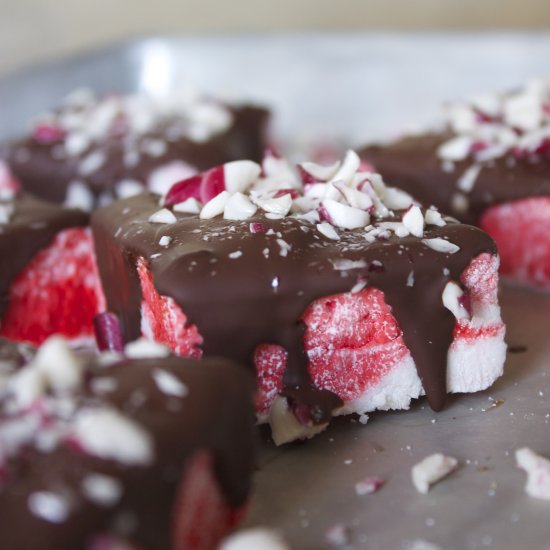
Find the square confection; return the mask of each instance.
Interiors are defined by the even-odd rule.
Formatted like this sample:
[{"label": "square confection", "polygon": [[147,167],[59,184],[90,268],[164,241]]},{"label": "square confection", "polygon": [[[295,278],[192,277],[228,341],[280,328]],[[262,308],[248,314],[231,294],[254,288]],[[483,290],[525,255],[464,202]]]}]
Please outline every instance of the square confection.
[{"label": "square confection", "polygon": [[428,206],[433,205],[467,223],[478,225],[489,233],[496,241],[501,259],[501,272],[512,280],[550,289],[550,81],[532,81],[512,93],[487,95],[448,105],[441,128],[422,134],[409,136],[390,144],[369,146],[360,151],[360,156],[375,167],[390,185],[400,186]]},{"label": "square confection", "polygon": [[353,412],[364,414],[372,410],[408,408],[411,400],[425,394],[434,409],[441,409],[447,392],[470,392],[487,388],[501,373],[505,355],[504,329],[497,300],[498,258],[493,240],[483,231],[442,216],[435,208],[421,209],[407,193],[385,185],[380,176],[363,170],[357,155],[350,151],[343,162],[328,167],[306,162],[299,167],[300,178],[285,161],[270,154],[261,167],[250,161],[231,162],[174,185],[165,196],[149,193],[118,201],[93,212],[92,221],[99,267],[109,310],[119,316],[127,339],[144,336],[168,345],[176,354],[198,356],[221,355],[248,365],[257,372],[260,391],[257,406],[258,419],[271,422],[276,443],[309,436],[325,427],[333,415]]},{"label": "square confection", "polygon": [[78,91],[68,96],[59,109],[38,116],[29,135],[0,146],[0,158],[4,158],[12,172],[26,190],[43,199],[91,210],[99,203],[106,203],[114,197],[125,197],[147,189],[163,193],[167,182],[185,178],[194,173],[228,161],[244,158],[258,159],[263,155],[268,112],[261,107],[232,105],[186,92],[157,100],[145,95],[111,95],[99,97],[87,91]]},{"label": "square confection", "polygon": [[[65,340],[56,336],[46,341],[33,358],[13,360],[11,372],[2,371],[0,399],[0,522],[3,548],[37,550],[81,549],[214,550],[221,540],[242,518],[247,506],[254,463],[253,379],[244,369],[224,359],[198,361],[171,356],[165,347],[141,340],[128,345],[123,353],[110,353],[92,357],[72,354]],[[0,339],[0,357],[22,355],[15,345]]]}]

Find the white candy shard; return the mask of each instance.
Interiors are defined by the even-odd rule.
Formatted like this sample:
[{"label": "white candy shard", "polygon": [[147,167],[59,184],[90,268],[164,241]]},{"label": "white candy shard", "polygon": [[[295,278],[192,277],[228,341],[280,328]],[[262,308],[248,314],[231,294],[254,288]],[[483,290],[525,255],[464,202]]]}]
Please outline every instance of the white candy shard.
[{"label": "white candy shard", "polygon": [[261,199],[259,198],[255,201],[264,211],[282,218],[286,216],[290,210],[293,202],[292,197],[288,192],[280,197],[267,199]]},{"label": "white candy shard", "polygon": [[529,448],[525,447],[516,450],[515,454],[517,466],[522,469],[527,473],[527,481],[525,487],[525,492],[531,497],[544,500],[550,500],[550,460],[536,453]]},{"label": "white candy shard", "polygon": [[432,207],[427,209],[425,213],[425,223],[428,225],[443,226],[447,225],[445,221],[442,217],[439,211]]},{"label": "white candy shard", "polygon": [[173,206],[173,210],[177,212],[192,214],[199,214],[203,205],[196,199],[191,197],[184,201],[176,204]]},{"label": "white candy shard", "polygon": [[457,320],[469,319],[470,315],[460,300],[464,293],[461,287],[455,281],[449,281],[444,288],[442,295],[442,301],[444,306],[454,315]]},{"label": "white candy shard", "polygon": [[341,161],[337,161],[331,165],[321,165],[316,163],[310,162],[305,162],[300,165],[303,170],[308,174],[312,176],[314,180],[321,182],[328,181],[334,178],[341,165]]},{"label": "white candy shard", "polygon": [[286,398],[279,396],[274,401],[271,407],[269,417],[273,441],[277,445],[281,445],[288,442],[301,439],[309,439],[326,429],[328,423],[318,425],[314,424],[305,425],[300,423],[289,407]]},{"label": "white candy shard", "polygon": [[332,546],[339,547],[347,546],[350,542],[350,529],[343,524],[335,524],[326,531],[325,536],[326,541]]},{"label": "white candy shard", "polygon": [[145,187],[142,183],[136,180],[129,179],[125,179],[118,182],[115,187],[116,193],[118,198],[122,199],[137,195],[144,191]]},{"label": "white candy shard", "polygon": [[472,144],[472,139],[467,136],[458,136],[451,139],[440,145],[437,151],[438,156],[443,159],[453,161],[460,161],[465,159],[469,154]]},{"label": "white candy shard", "polygon": [[355,484],[355,491],[357,495],[361,496],[375,493],[384,485],[384,481],[382,478],[375,476],[369,476]]},{"label": "white candy shard", "polygon": [[166,208],[163,208],[158,211],[154,213],[150,216],[148,221],[151,223],[166,224],[172,224],[177,222],[177,218],[171,211]]},{"label": "white candy shard", "polygon": [[412,197],[409,194],[402,190],[394,187],[386,187],[382,195],[382,199],[387,208],[394,210],[403,210],[408,208],[414,201]]},{"label": "white candy shard", "polygon": [[460,250],[460,247],[455,244],[448,241],[442,238],[431,238],[429,239],[423,239],[422,241],[425,245],[434,250],[438,252],[449,254],[453,254]]},{"label": "white candy shard", "polygon": [[121,483],[112,477],[96,473],[86,475],[81,484],[83,494],[86,498],[99,505],[107,507],[112,506],[117,503],[122,495],[123,489]]},{"label": "white candy shard", "polygon": [[267,154],[262,161],[263,172],[267,178],[275,178],[289,184],[289,187],[294,187],[299,186],[299,182],[295,172],[292,168],[288,161],[284,158],[279,157],[272,154]]},{"label": "white candy shard", "polygon": [[46,390],[46,384],[44,378],[38,370],[31,367],[27,366],[22,368],[9,378],[7,385],[7,391],[14,398],[17,409],[23,409],[29,407],[36,400],[44,394]]},{"label": "white candy shard", "polygon": [[161,237],[159,241],[159,245],[165,247],[169,246],[172,241],[172,237],[165,235]]},{"label": "white candy shard", "polygon": [[326,222],[322,222],[315,225],[317,230],[326,237],[333,240],[339,240],[340,238],[336,230],[330,223]]},{"label": "white candy shard", "polygon": [[290,550],[290,548],[284,541],[275,531],[265,528],[257,527],[234,533],[223,541],[219,550]]},{"label": "white candy shard", "polygon": [[455,458],[438,453],[436,453],[425,458],[411,469],[411,475],[413,484],[419,493],[427,494],[431,485],[437,482],[447,476],[457,468],[458,462]]},{"label": "white candy shard", "polygon": [[224,164],[224,178],[225,188],[230,194],[244,191],[261,175],[261,168],[257,163],[247,160],[239,160]]},{"label": "white candy shard", "polygon": [[153,373],[153,377],[156,384],[160,391],[168,395],[179,397],[185,397],[188,393],[188,389],[184,383],[171,373],[161,369],[156,369]]},{"label": "white candy shard", "polygon": [[58,336],[52,336],[40,347],[33,361],[15,373],[9,380],[7,386],[8,393],[12,395],[15,400],[16,406],[20,409],[28,407],[37,399],[43,395],[49,390],[55,393],[66,393],[77,388],[81,384],[82,370],[81,360],[74,355],[63,338]]},{"label": "white candy shard", "polygon": [[78,208],[87,212],[90,212],[93,208],[95,200],[94,196],[88,185],[80,181],[75,180],[68,185],[64,206],[71,208]]},{"label": "white candy shard", "polygon": [[359,157],[356,152],[352,150],[347,150],[343,163],[329,181],[331,182],[342,181],[346,183],[350,183],[358,170],[360,166],[361,162]]},{"label": "white candy shard", "polygon": [[107,159],[105,153],[101,151],[93,151],[83,158],[80,162],[78,167],[78,171],[80,175],[84,176],[88,176],[92,174],[102,168],[105,163]]},{"label": "white candy shard", "polygon": [[406,211],[402,217],[402,222],[406,229],[413,235],[417,237],[422,237],[424,230],[424,218],[421,210],[417,205],[413,205]]},{"label": "white candy shard", "polygon": [[131,419],[114,409],[104,407],[100,408],[84,408],[78,411],[72,429],[72,435],[87,453],[108,460],[114,460],[131,465],[148,465],[153,461],[154,455],[152,438],[143,428]]},{"label": "white candy shard", "polygon": [[327,199],[322,202],[322,205],[328,214],[329,220],[332,224],[345,229],[354,229],[366,226],[370,223],[370,215],[365,211],[343,204],[331,199]]},{"label": "white candy shard", "polygon": [[345,199],[349,206],[363,210],[367,210],[371,208],[374,204],[372,198],[367,194],[354,188],[348,186],[340,182],[334,182],[334,187],[340,191]]},{"label": "white candy shard", "polygon": [[512,127],[516,127],[524,131],[532,131],[539,127],[543,118],[543,113],[541,99],[537,94],[529,93],[525,93],[508,98],[504,102],[504,114],[506,122]]},{"label": "white candy shard", "polygon": [[55,493],[43,491],[33,493],[29,496],[27,504],[31,512],[36,516],[51,523],[59,524],[65,522],[69,516],[70,510],[66,499],[60,495]]},{"label": "white candy shard", "polygon": [[124,352],[126,357],[134,359],[149,358],[159,358],[166,357],[171,354],[169,348],[164,345],[154,341],[142,338],[126,344]]},{"label": "white candy shard", "polygon": [[256,212],[257,208],[246,195],[240,192],[236,192],[228,198],[225,204],[224,211],[223,210],[224,219],[233,220],[244,220],[253,216]]},{"label": "white candy shard", "polygon": [[37,352],[32,362],[27,366],[36,369],[43,377],[48,387],[55,392],[69,392],[76,389],[81,384],[82,376],[82,361],[73,353],[65,339],[59,336],[53,336],[44,342]]},{"label": "white candy shard", "polygon": [[223,214],[225,207],[230,195],[227,191],[223,191],[206,203],[201,210],[199,215],[201,219],[211,219],[219,215]]},{"label": "white candy shard", "polygon": [[470,193],[472,190],[478,177],[482,167],[480,164],[474,164],[466,169],[464,173],[460,177],[457,182],[457,188],[466,193]]}]

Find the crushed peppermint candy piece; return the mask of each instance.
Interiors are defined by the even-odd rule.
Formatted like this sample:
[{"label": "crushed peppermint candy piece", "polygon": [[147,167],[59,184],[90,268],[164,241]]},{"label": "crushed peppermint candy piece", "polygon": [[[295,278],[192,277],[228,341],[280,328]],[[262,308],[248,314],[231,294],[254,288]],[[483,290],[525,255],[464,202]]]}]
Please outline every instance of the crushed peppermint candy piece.
[{"label": "crushed peppermint candy piece", "polygon": [[431,238],[429,239],[423,239],[422,241],[425,245],[434,250],[438,252],[449,254],[453,254],[459,251],[460,247],[455,244],[448,241],[442,238]]},{"label": "crushed peppermint candy piece", "polygon": [[431,207],[425,211],[425,223],[428,225],[433,225],[442,227],[446,225],[445,221],[442,217],[439,211],[433,207]]},{"label": "crushed peppermint candy piece", "polygon": [[357,495],[361,496],[375,493],[381,489],[385,482],[382,478],[375,476],[369,476],[355,484],[355,491]]},{"label": "crushed peppermint candy piece", "polygon": [[418,206],[414,205],[409,207],[405,213],[402,218],[402,222],[406,229],[413,235],[419,237],[423,237],[424,227],[424,217],[421,210]]},{"label": "crushed peppermint candy piece", "polygon": [[172,224],[177,222],[177,218],[171,211],[166,208],[162,208],[162,209],[156,212],[150,216],[148,220],[150,223],[167,224]]},{"label": "crushed peppermint candy piece", "polygon": [[289,550],[289,546],[284,541],[279,534],[270,529],[259,527],[236,532],[223,541],[219,549],[220,550]]},{"label": "crushed peppermint candy piece", "polygon": [[159,240],[159,245],[162,246],[166,247],[169,246],[172,241],[172,237],[164,235]]},{"label": "crushed peppermint candy piece", "polygon": [[466,193],[471,192],[482,168],[481,164],[474,164],[466,169],[466,170],[459,178],[457,182],[457,188]]},{"label": "crushed peppermint candy piece", "polygon": [[137,359],[146,358],[166,357],[170,354],[170,350],[164,345],[154,341],[148,340],[144,338],[139,339],[127,344],[124,349],[124,354],[129,358]]},{"label": "crushed peppermint candy piece", "polygon": [[224,179],[225,189],[231,194],[244,191],[260,176],[262,169],[257,163],[246,160],[227,162],[224,166]]},{"label": "crushed peppermint candy piece", "polygon": [[28,497],[28,506],[30,510],[34,515],[51,523],[59,524],[64,522],[68,519],[70,512],[69,504],[63,496],[55,493],[42,491],[33,493]]},{"label": "crushed peppermint candy piece", "polygon": [[201,210],[202,205],[198,200],[193,197],[190,197],[182,202],[178,203],[173,206],[173,210],[177,212],[191,214],[199,214]]},{"label": "crushed peppermint candy piece", "polygon": [[205,204],[201,210],[200,215],[200,219],[210,219],[215,217],[224,213],[225,207],[229,199],[230,195],[227,191],[223,191],[211,199]]},{"label": "crushed peppermint candy piece", "polygon": [[84,496],[100,506],[107,507],[114,505],[119,501],[122,495],[123,489],[120,483],[112,477],[97,473],[85,475],[81,485]]},{"label": "crushed peppermint candy piece", "polygon": [[224,208],[223,215],[224,219],[233,220],[245,220],[253,216],[256,212],[257,208],[250,200],[247,196],[240,192],[236,192],[227,199]]},{"label": "crushed peppermint candy piece", "polygon": [[85,452],[104,459],[109,459],[132,465],[147,465],[153,461],[154,453],[151,436],[138,424],[130,418],[113,409],[105,407],[97,408],[90,407],[79,410],[71,428],[71,435]]},{"label": "crushed peppermint candy piece", "polygon": [[175,376],[167,371],[160,369],[156,369],[152,375],[159,390],[166,394],[178,397],[183,397],[187,395],[188,391],[187,387]]},{"label": "crushed peppermint candy piece", "polygon": [[411,471],[412,482],[419,493],[427,494],[431,485],[439,481],[448,475],[456,469],[458,465],[458,461],[454,458],[440,453],[436,453],[425,458],[414,466]]},{"label": "crushed peppermint candy piece", "polygon": [[79,208],[89,213],[93,208],[95,200],[94,196],[88,185],[80,181],[75,180],[68,185],[64,205],[69,208]]},{"label": "crushed peppermint candy piece", "polygon": [[340,238],[334,227],[329,223],[325,222],[323,222],[316,225],[317,230],[326,237],[333,240],[339,240]]},{"label": "crushed peppermint candy piece", "polygon": [[332,546],[340,547],[348,545],[350,542],[351,536],[350,529],[346,525],[342,524],[335,524],[328,529],[325,534],[325,538],[328,544]]},{"label": "crushed peppermint candy piece", "polygon": [[522,469],[527,473],[527,481],[525,487],[525,492],[531,497],[544,500],[550,500],[550,460],[536,453],[529,448],[525,447],[516,450],[515,454],[517,466]]}]

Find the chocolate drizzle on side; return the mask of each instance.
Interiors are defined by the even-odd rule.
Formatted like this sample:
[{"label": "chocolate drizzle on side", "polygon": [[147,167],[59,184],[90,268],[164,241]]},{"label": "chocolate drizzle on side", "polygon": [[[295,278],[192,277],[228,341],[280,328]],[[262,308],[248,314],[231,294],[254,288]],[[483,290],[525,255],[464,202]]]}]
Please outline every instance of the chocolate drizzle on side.
[{"label": "chocolate drizzle on side", "polygon": [[[340,241],[329,240],[319,233],[312,224],[289,217],[279,220],[267,220],[263,215],[239,223],[222,219],[200,220],[195,216],[177,214],[178,222],[170,225],[153,224],[146,221],[158,208],[158,196],[148,194],[117,202],[95,212],[92,217],[98,260],[109,309],[120,315],[127,339],[139,337],[141,292],[136,273],[137,257],[147,258],[159,293],[173,298],[204,338],[204,355],[221,355],[252,366],[252,355],[257,345],[264,343],[278,344],[288,351],[288,366],[284,375],[285,393],[294,400],[317,406],[317,422],[326,421],[340,402],[335,395],[312,387],[302,343],[303,328],[300,319],[307,306],[320,297],[350,291],[360,278],[366,278],[369,286],[382,290],[403,332],[404,339],[411,352],[431,406],[437,410],[443,407],[445,399],[447,354],[452,338],[455,318],[442,304],[442,292],[449,279],[457,281],[472,259],[484,252],[496,254],[495,245],[489,236],[474,227],[452,223],[443,227],[427,226],[423,238],[442,237],[459,246],[460,250],[454,254],[445,254],[429,248],[419,238],[411,236],[367,243],[362,230],[342,232]],[[363,261],[366,266],[345,271],[335,269],[334,262],[339,260]],[[267,233],[250,233],[249,224],[259,221],[268,227]],[[283,239],[291,248],[287,255],[281,255],[278,239]],[[169,248],[158,246],[162,235],[173,237]],[[406,285],[410,272],[414,271],[414,286]],[[228,255],[237,251],[243,252],[237,259]]]},{"label": "chocolate drizzle on side", "polygon": [[[405,138],[387,146],[375,145],[366,147],[358,152],[361,157],[374,165],[376,170],[382,174],[387,184],[399,187],[407,191],[426,206],[434,205],[444,212],[448,212],[460,219],[463,223],[477,224],[484,211],[490,206],[529,197],[550,196],[550,155],[517,157],[511,153],[489,162],[476,163],[470,158],[454,163],[451,170],[445,168],[445,163],[437,154],[437,148],[453,136],[449,133],[436,133]],[[465,195],[468,204],[466,210],[458,210],[453,200],[458,191],[457,180],[474,164],[480,164],[482,168],[471,191]]]},{"label": "chocolate drizzle on side", "polygon": [[[55,430],[56,422],[71,427],[71,411],[113,409],[124,415],[150,435],[153,453],[152,462],[143,465],[95,456],[63,439],[51,448],[44,448],[33,437],[0,468],[0,525],[2,529],[2,548],[34,550],[80,550],[88,548],[95,537],[105,535],[123,539],[134,547],[150,550],[165,550],[173,547],[173,529],[179,515],[177,493],[186,468],[196,452],[209,451],[214,457],[214,475],[228,506],[238,509],[248,498],[254,461],[254,421],[252,409],[253,380],[243,369],[223,359],[212,359],[198,363],[194,360],[171,357],[150,359],[122,360],[110,366],[101,366],[92,360],[87,364],[83,386],[65,397],[65,416],[48,423],[45,428]],[[86,493],[84,484],[90,477],[105,476],[115,482],[119,494],[111,501],[94,500]],[[54,519],[49,521],[40,515],[40,508],[30,506],[31,498],[46,494],[62,499],[64,513],[60,515],[54,501],[49,509]],[[154,377],[160,370],[185,386],[185,396],[178,397],[162,391]],[[0,429],[11,419],[4,411],[0,420]],[[55,397],[51,397],[52,407],[44,406],[45,414],[55,409]],[[73,403],[75,409],[67,408],[67,399]]]},{"label": "chocolate drizzle on side", "polygon": [[69,227],[84,226],[88,224],[88,215],[80,210],[63,208],[35,198],[25,193],[21,193],[11,201],[15,209],[6,224],[0,224],[0,319],[5,311],[8,304],[11,283],[37,252],[46,247],[50,244],[58,232]]}]

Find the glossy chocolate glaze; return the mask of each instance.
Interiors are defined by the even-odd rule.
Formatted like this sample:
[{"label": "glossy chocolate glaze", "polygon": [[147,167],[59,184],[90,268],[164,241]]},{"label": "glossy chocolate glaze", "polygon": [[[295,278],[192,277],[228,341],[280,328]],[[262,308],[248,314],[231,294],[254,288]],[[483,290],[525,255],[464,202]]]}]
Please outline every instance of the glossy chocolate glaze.
[{"label": "glossy chocolate glaze", "polygon": [[[194,360],[171,357],[160,359],[124,360],[109,367],[89,363],[84,386],[75,396],[76,407],[108,405],[127,415],[151,435],[154,452],[153,464],[144,466],[130,465],[114,460],[101,459],[78,450],[72,445],[62,443],[49,452],[40,451],[29,444],[7,463],[7,480],[0,485],[0,525],[2,529],[2,548],[33,550],[85,550],[96,535],[105,534],[117,536],[143,550],[165,550],[172,548],[171,533],[177,491],[188,461],[198,452],[204,450],[211,452],[214,459],[214,474],[229,505],[234,508],[243,505],[248,497],[253,466],[254,426],[252,401],[253,380],[243,369],[223,359],[212,359],[199,363]],[[100,505],[84,496],[81,482],[89,474],[102,474],[117,480],[122,488],[120,500],[112,505]],[[42,491],[62,495],[70,510],[66,519],[58,523],[46,521],[31,512],[28,503],[31,495]],[[188,393],[182,398],[161,392],[151,375],[159,369],[169,373],[186,386]],[[114,383],[114,391],[94,393],[93,381],[108,378]]]},{"label": "glossy chocolate glaze", "polygon": [[388,185],[401,187],[427,206],[434,205],[444,212],[450,213],[465,223],[477,224],[484,211],[490,206],[529,197],[540,196],[550,196],[550,156],[518,158],[510,154],[489,162],[485,162],[475,182],[473,189],[466,195],[469,205],[466,211],[457,211],[453,206],[453,197],[458,191],[457,182],[461,175],[475,163],[470,159],[454,163],[452,171],[445,171],[443,162],[436,153],[438,147],[453,136],[448,133],[433,133],[419,136],[407,137],[387,146],[377,145],[366,147],[359,151],[360,156],[374,165],[376,170],[381,173]]},{"label": "glossy chocolate glaze", "polygon": [[[173,161],[183,161],[200,170],[204,170],[229,161],[247,158],[261,160],[265,146],[265,135],[269,112],[259,107],[244,106],[229,109],[233,117],[233,122],[227,130],[211,137],[205,142],[199,142],[183,137],[173,141],[167,140],[164,134],[164,126],[141,137],[140,141],[155,139],[162,139],[168,148],[159,158],[142,154],[138,163],[134,166],[127,166],[124,162],[124,136],[116,136],[76,156],[60,158],[55,155],[56,148],[62,147],[63,139],[44,144],[37,141],[31,136],[0,146],[0,158],[6,160],[15,177],[20,181],[24,189],[46,200],[59,203],[64,201],[69,184],[73,181],[86,181],[97,200],[101,195],[113,197],[116,184],[121,181],[130,179],[145,183],[150,173],[156,168]],[[92,150],[99,150],[106,154],[107,159],[103,166],[86,177],[79,174],[78,166],[82,160]]]},{"label": "glossy chocolate glaze", "polygon": [[[169,225],[148,223],[149,216],[159,209],[159,196],[148,194],[116,202],[93,213],[92,220],[99,264],[109,309],[120,315],[127,339],[140,335],[140,288],[136,273],[136,259],[141,256],[148,260],[158,293],[173,297],[204,338],[204,355],[222,355],[251,366],[254,349],[261,343],[279,344],[288,351],[288,364],[284,377],[286,391],[292,398],[316,408],[318,423],[328,419],[340,400],[326,391],[321,394],[312,387],[302,343],[303,327],[300,320],[305,308],[318,298],[351,290],[360,278],[367,278],[369,286],[381,289],[402,329],[405,342],[411,351],[431,406],[440,410],[445,400],[447,351],[452,340],[454,317],[442,304],[442,292],[449,279],[457,281],[472,259],[483,252],[495,253],[495,246],[489,236],[474,227],[452,223],[442,227],[427,226],[424,238],[443,237],[460,246],[460,250],[452,255],[436,252],[412,236],[367,244],[362,230],[344,232],[340,241],[329,240],[320,234],[312,224],[292,218],[272,221],[260,216],[239,223],[222,219],[200,220],[195,216],[176,214],[179,222]],[[342,260],[363,261],[365,267],[336,271],[334,263]],[[259,220],[268,227],[267,233],[250,233],[249,224]],[[157,244],[163,234],[173,238],[168,249]],[[282,256],[278,237],[292,247],[286,256]],[[414,274],[414,286],[406,286],[411,270]],[[237,259],[229,257],[234,252],[243,252]]]},{"label": "glossy chocolate glaze", "polygon": [[7,224],[0,224],[0,318],[3,314],[8,304],[10,287],[13,280],[32,258],[36,253],[50,244],[58,232],[69,227],[84,226],[88,224],[88,215],[80,210],[63,208],[40,200],[26,193],[21,193],[13,200],[14,210]]}]

